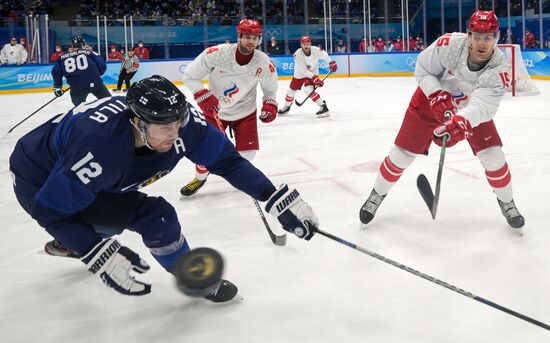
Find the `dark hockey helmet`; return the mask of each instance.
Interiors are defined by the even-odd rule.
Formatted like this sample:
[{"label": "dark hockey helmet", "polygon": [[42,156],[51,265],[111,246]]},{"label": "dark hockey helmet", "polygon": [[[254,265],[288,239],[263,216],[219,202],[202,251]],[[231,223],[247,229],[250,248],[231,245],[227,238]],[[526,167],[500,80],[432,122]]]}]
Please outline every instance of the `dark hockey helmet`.
[{"label": "dark hockey helmet", "polygon": [[86,44],[84,38],[80,35],[76,35],[71,38],[72,43],[72,47],[77,48],[83,48]]},{"label": "dark hockey helmet", "polygon": [[158,75],[154,75],[132,84],[127,94],[126,99],[127,104],[133,114],[145,123],[164,124],[179,121],[184,121],[188,115],[186,99],[184,94],[170,81],[162,76]]}]

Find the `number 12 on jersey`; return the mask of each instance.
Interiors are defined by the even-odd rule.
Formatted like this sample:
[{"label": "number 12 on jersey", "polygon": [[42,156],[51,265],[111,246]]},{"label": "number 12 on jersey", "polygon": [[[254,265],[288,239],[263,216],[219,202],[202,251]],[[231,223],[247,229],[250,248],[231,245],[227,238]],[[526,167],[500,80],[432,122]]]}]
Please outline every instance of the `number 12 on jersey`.
[{"label": "number 12 on jersey", "polygon": [[94,157],[91,152],[88,152],[86,156],[74,164],[70,169],[75,172],[78,177],[84,184],[88,184],[91,180],[89,179],[99,176],[102,172],[102,168],[100,164],[96,162],[91,161]]}]

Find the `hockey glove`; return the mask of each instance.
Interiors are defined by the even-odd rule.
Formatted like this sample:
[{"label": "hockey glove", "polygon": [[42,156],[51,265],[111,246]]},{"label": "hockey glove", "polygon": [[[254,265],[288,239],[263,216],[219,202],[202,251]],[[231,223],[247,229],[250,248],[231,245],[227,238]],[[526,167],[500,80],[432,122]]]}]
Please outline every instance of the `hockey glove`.
[{"label": "hockey glove", "polygon": [[335,61],[330,61],[329,64],[329,68],[331,72],[336,72],[338,68],[338,67]]},{"label": "hockey glove", "polygon": [[285,230],[294,234],[300,238],[310,240],[319,226],[319,222],[317,217],[310,206],[301,199],[299,192],[295,189],[289,189],[288,184],[282,184],[271,196],[268,200],[265,208],[267,212],[277,218]]},{"label": "hockey glove", "polygon": [[449,92],[443,90],[439,90],[429,95],[427,99],[437,121],[441,124],[445,123],[450,117],[456,113],[456,105],[454,100]]},{"label": "hockey glove", "polygon": [[194,98],[203,112],[206,118],[216,118],[219,111],[219,101],[208,89],[204,89],[200,91],[195,93],[194,94]]},{"label": "hockey glove", "polygon": [[447,136],[447,142],[446,146],[450,147],[462,140],[467,139],[473,136],[472,127],[468,120],[463,117],[459,115],[455,115],[451,119],[447,121],[442,125],[438,127],[434,130],[434,142],[441,146],[443,137]]},{"label": "hockey glove", "polygon": [[86,265],[89,271],[94,274],[98,274],[104,283],[108,286],[113,288],[120,293],[127,295],[144,295],[151,292],[151,285],[137,281],[130,273],[131,270],[141,273],[145,272],[150,269],[149,265],[134,252],[128,248],[123,246],[116,240],[112,238],[101,242],[94,247],[81,259]]},{"label": "hockey glove", "polygon": [[56,97],[61,97],[63,94],[64,93],[61,87],[54,86],[53,89],[53,91]]},{"label": "hockey glove", "polygon": [[272,122],[276,117],[278,108],[277,107],[277,103],[276,101],[272,99],[268,99],[263,102],[263,107],[262,105],[261,113],[259,117],[262,122],[267,123]]},{"label": "hockey glove", "polygon": [[316,75],[314,75],[311,80],[313,85],[318,88],[318,87],[322,87],[324,84],[323,80],[319,79],[320,78]]}]

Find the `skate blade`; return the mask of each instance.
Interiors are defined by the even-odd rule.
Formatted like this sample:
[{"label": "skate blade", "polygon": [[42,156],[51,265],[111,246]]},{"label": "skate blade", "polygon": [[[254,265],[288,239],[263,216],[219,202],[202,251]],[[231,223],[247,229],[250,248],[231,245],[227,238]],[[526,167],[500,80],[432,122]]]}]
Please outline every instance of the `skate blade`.
[{"label": "skate blade", "polygon": [[519,236],[523,237],[524,234],[522,226],[521,228],[513,228],[511,229],[519,235]]},{"label": "skate blade", "polygon": [[325,114],[317,115],[317,118],[325,118],[330,116],[330,113],[323,113]]},{"label": "skate blade", "polygon": [[201,301],[203,304],[207,304],[215,306],[227,306],[240,303],[244,301],[244,297],[239,293],[232,299],[224,302],[219,302],[217,303],[210,301],[206,299],[201,299]]},{"label": "skate blade", "polygon": [[365,223],[360,222],[358,226],[359,230],[364,230],[368,229],[368,224],[363,224]]}]

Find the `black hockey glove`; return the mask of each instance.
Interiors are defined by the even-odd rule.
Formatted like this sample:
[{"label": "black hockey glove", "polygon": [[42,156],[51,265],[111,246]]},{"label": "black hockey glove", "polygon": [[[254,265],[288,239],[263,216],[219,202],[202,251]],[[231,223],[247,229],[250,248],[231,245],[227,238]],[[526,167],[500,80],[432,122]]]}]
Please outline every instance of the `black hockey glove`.
[{"label": "black hockey glove", "polygon": [[315,229],[319,227],[319,220],[309,205],[301,199],[299,192],[295,189],[289,189],[288,184],[282,184],[271,196],[268,200],[265,208],[267,212],[276,217],[282,225],[284,230],[291,232],[300,238],[310,240],[315,233]]},{"label": "black hockey glove", "polygon": [[134,252],[128,248],[123,246],[116,240],[112,238],[101,242],[97,245],[81,259],[86,265],[89,271],[95,274],[98,273],[103,282],[108,286],[125,295],[144,295],[151,292],[151,285],[137,281],[130,273],[131,270],[141,273],[145,272],[150,269],[149,265]]},{"label": "black hockey glove", "polygon": [[63,91],[61,87],[58,87],[54,86],[53,89],[53,91],[56,97],[58,97],[62,96],[64,92]]}]

